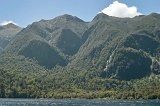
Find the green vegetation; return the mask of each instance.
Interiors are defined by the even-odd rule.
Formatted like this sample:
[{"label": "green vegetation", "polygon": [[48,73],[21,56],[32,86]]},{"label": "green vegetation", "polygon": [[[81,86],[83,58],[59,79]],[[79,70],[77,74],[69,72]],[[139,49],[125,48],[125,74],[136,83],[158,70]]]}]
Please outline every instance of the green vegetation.
[{"label": "green vegetation", "polygon": [[53,50],[55,49],[46,43],[36,40],[32,40],[28,45],[19,52],[20,55],[23,55],[27,57],[32,58],[38,61],[39,64],[46,67],[47,68],[51,68],[55,66],[56,65],[60,65],[64,66],[65,65],[65,61],[62,56],[60,56],[56,50]]},{"label": "green vegetation", "polygon": [[[86,98],[90,99],[95,98],[103,98],[124,99],[153,99],[160,98],[160,94],[159,90],[160,86],[160,80],[159,82],[160,76],[158,75],[152,75],[148,77],[141,79],[134,80],[128,81],[124,81],[113,79],[105,79],[97,75],[96,71],[87,71],[67,70],[67,71],[61,68],[58,68],[53,71],[46,70],[42,68],[39,68],[31,63],[27,63],[31,60],[25,60],[15,64],[10,64],[9,63],[2,66],[1,65],[0,74],[0,81],[1,79],[0,86],[0,96],[3,97],[7,97],[28,98]],[[25,59],[21,56],[21,60]],[[25,63],[27,66],[22,65]],[[18,66],[21,65],[22,67]]]},{"label": "green vegetation", "polygon": [[[119,52],[115,54],[113,58],[112,63],[109,65],[107,70],[106,71],[106,76],[113,75],[117,78],[122,80],[126,80],[142,78],[142,77],[149,76],[151,74],[151,70],[150,67],[152,63],[152,60],[141,50],[138,51],[138,50],[130,48],[126,48],[128,49],[122,49],[118,51]],[[115,67],[116,66],[118,67]]]}]

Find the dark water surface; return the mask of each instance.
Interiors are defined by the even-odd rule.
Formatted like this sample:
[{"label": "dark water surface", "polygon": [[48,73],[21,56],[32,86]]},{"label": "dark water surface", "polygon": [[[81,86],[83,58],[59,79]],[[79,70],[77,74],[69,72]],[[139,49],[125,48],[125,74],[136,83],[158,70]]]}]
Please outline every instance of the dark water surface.
[{"label": "dark water surface", "polygon": [[113,100],[97,99],[90,100],[84,99],[0,99],[0,106],[160,106],[160,100]]}]

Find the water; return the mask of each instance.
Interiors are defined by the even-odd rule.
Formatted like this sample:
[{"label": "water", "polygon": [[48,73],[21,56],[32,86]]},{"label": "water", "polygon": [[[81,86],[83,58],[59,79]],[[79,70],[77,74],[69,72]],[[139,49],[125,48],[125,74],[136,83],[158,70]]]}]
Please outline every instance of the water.
[{"label": "water", "polygon": [[97,99],[90,100],[82,99],[0,99],[0,106],[160,106],[160,100],[113,100]]}]

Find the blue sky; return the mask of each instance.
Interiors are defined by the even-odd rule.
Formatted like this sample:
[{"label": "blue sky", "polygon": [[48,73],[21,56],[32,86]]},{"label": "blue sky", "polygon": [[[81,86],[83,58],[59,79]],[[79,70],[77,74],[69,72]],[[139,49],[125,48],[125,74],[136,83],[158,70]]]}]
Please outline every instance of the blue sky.
[{"label": "blue sky", "polygon": [[[0,0],[0,23],[4,22],[5,21],[12,21],[16,23],[20,26],[24,27],[31,23],[35,21],[38,21],[42,19],[51,19],[59,15],[66,14],[70,14],[78,17],[86,21],[91,21],[96,14],[102,10],[107,7],[115,1],[116,0]],[[138,9],[137,11],[143,14],[148,14],[152,12],[160,12],[160,0],[117,0],[121,3],[123,3],[130,7],[130,6],[134,6]]]}]

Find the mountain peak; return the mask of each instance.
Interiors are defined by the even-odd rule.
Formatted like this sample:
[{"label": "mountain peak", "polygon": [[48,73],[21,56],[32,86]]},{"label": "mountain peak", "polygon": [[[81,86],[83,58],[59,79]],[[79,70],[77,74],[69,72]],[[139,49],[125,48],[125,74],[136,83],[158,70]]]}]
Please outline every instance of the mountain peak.
[{"label": "mountain peak", "polygon": [[85,22],[83,20],[75,16],[69,15],[70,14],[66,14],[59,16],[54,19],[60,19],[68,21],[72,20],[72,21]]},{"label": "mountain peak", "polygon": [[0,26],[0,37],[5,37],[10,38],[14,36],[20,31],[21,31],[22,28],[12,23],[7,24],[2,26]]},{"label": "mountain peak", "polygon": [[152,16],[156,18],[160,18],[160,14],[156,13],[152,13],[148,16]]},{"label": "mountain peak", "polygon": [[92,21],[96,22],[97,21],[102,20],[106,18],[111,17],[103,13],[98,13],[93,19]]},{"label": "mountain peak", "polygon": [[1,27],[5,28],[20,28],[20,27],[12,23],[10,23]]}]

